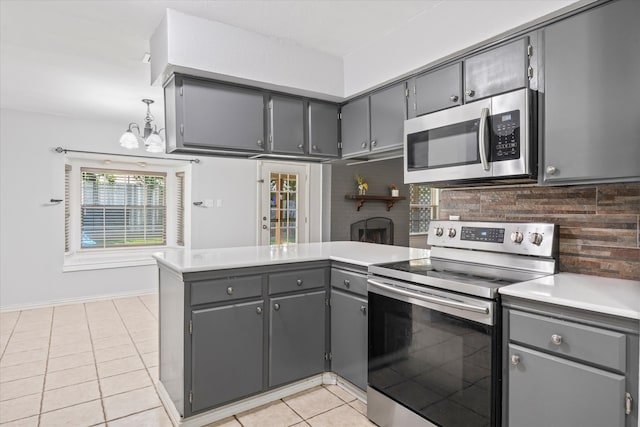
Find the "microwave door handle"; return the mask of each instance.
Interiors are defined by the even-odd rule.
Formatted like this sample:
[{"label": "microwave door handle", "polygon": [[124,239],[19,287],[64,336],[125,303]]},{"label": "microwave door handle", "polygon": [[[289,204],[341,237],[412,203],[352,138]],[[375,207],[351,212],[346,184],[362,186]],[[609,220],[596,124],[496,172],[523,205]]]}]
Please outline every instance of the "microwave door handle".
[{"label": "microwave door handle", "polygon": [[481,111],[479,129],[478,146],[481,162],[484,170],[489,171],[490,169],[487,156],[485,139],[487,122],[488,117],[489,113],[489,108],[484,107]]}]

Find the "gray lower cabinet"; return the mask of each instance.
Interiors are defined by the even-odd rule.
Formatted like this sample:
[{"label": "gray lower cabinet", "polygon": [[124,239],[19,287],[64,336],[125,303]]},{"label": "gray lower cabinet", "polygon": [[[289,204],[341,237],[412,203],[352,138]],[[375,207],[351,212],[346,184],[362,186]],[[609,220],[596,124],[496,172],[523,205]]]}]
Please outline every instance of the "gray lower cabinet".
[{"label": "gray lower cabinet", "polygon": [[561,427],[635,427],[638,422],[637,395],[638,390],[639,350],[638,335],[640,326],[636,320],[619,318],[566,307],[562,307],[505,296],[503,316],[504,331],[503,346],[503,425],[510,427],[556,426]]},{"label": "gray lower cabinet", "polygon": [[269,359],[269,386],[272,387],[284,384],[323,372],[325,364],[325,308],[326,290],[270,298]]},{"label": "gray lower cabinet", "polygon": [[365,391],[367,384],[367,348],[368,338],[367,311],[368,305],[366,296],[351,294],[334,289],[331,296],[331,356],[332,371]]},{"label": "gray lower cabinet", "polygon": [[264,139],[265,132],[264,123],[264,95],[261,91],[220,84],[176,75],[173,81],[165,87],[165,106],[167,110],[167,129],[176,134],[167,135],[167,140],[175,141],[167,144],[168,151],[179,149],[210,149],[235,150],[253,152],[263,152],[265,148]]},{"label": "gray lower cabinet", "polygon": [[509,360],[513,360],[509,368],[509,427],[559,426],[564,427],[625,427],[625,415],[621,404],[624,400],[625,388],[625,376],[617,374],[513,344],[509,344]]},{"label": "gray lower cabinet", "polygon": [[304,121],[303,117],[304,113],[304,103],[302,99],[279,96],[271,96],[269,103],[269,135],[270,151],[276,153],[293,154],[297,154],[301,155],[305,153],[304,134]]},{"label": "gray lower cabinet", "polygon": [[409,84],[409,106],[408,113],[410,119],[418,116],[452,107],[462,104],[462,63],[458,62],[433,71],[428,72],[412,79]]},{"label": "gray lower cabinet", "polygon": [[192,400],[191,411],[195,412],[259,392],[263,389],[263,342],[264,302],[260,300],[220,307],[192,310],[191,363]]},{"label": "gray lower cabinet", "polygon": [[616,0],[551,25],[545,28],[545,86],[544,93],[543,184],[586,183],[632,181],[640,179],[640,86],[637,79],[640,74],[640,29],[638,22],[640,3],[636,0]]},{"label": "gray lower cabinet", "polygon": [[338,119],[339,109],[338,105],[312,101],[308,101],[308,154],[312,156],[328,157],[335,158],[339,156],[339,148],[338,144],[339,138]]}]

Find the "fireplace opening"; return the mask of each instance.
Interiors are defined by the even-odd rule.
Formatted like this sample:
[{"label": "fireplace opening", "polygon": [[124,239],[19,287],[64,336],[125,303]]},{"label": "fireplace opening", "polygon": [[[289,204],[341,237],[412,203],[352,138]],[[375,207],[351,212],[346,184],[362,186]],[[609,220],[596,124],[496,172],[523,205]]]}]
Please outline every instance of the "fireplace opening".
[{"label": "fireplace opening", "polygon": [[356,241],[391,245],[393,245],[394,235],[393,221],[389,218],[383,217],[371,217],[351,224],[351,241]]}]

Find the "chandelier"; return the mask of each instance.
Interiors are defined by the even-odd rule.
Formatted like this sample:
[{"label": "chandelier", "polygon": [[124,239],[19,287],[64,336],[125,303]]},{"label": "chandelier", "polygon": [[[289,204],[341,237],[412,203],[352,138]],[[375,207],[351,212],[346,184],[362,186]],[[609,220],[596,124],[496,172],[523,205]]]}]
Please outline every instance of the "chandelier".
[{"label": "chandelier", "polygon": [[[127,130],[122,135],[120,138],[120,146],[129,149],[138,149],[142,140],[143,143],[147,152],[156,153],[161,153],[165,152],[164,142],[158,133],[164,129],[157,130],[156,125],[150,125],[154,119],[150,112],[150,104],[154,103],[154,101],[150,99],[141,99],[147,106],[146,116],[144,120],[144,126],[142,136],[139,127],[136,123],[130,123]],[[133,133],[133,129],[137,130],[137,135]]]}]

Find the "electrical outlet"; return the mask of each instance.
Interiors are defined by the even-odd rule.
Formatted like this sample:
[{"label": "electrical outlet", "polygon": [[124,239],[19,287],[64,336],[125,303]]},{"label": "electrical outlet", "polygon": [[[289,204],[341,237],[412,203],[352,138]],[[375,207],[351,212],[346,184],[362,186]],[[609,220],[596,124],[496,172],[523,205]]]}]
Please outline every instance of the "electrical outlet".
[{"label": "electrical outlet", "polygon": [[223,203],[222,199],[217,199],[216,202],[216,206],[217,208],[221,208],[223,207]]},{"label": "electrical outlet", "polygon": [[213,204],[213,200],[211,199],[204,199],[203,203],[204,207],[208,208],[212,208],[214,206]]}]

